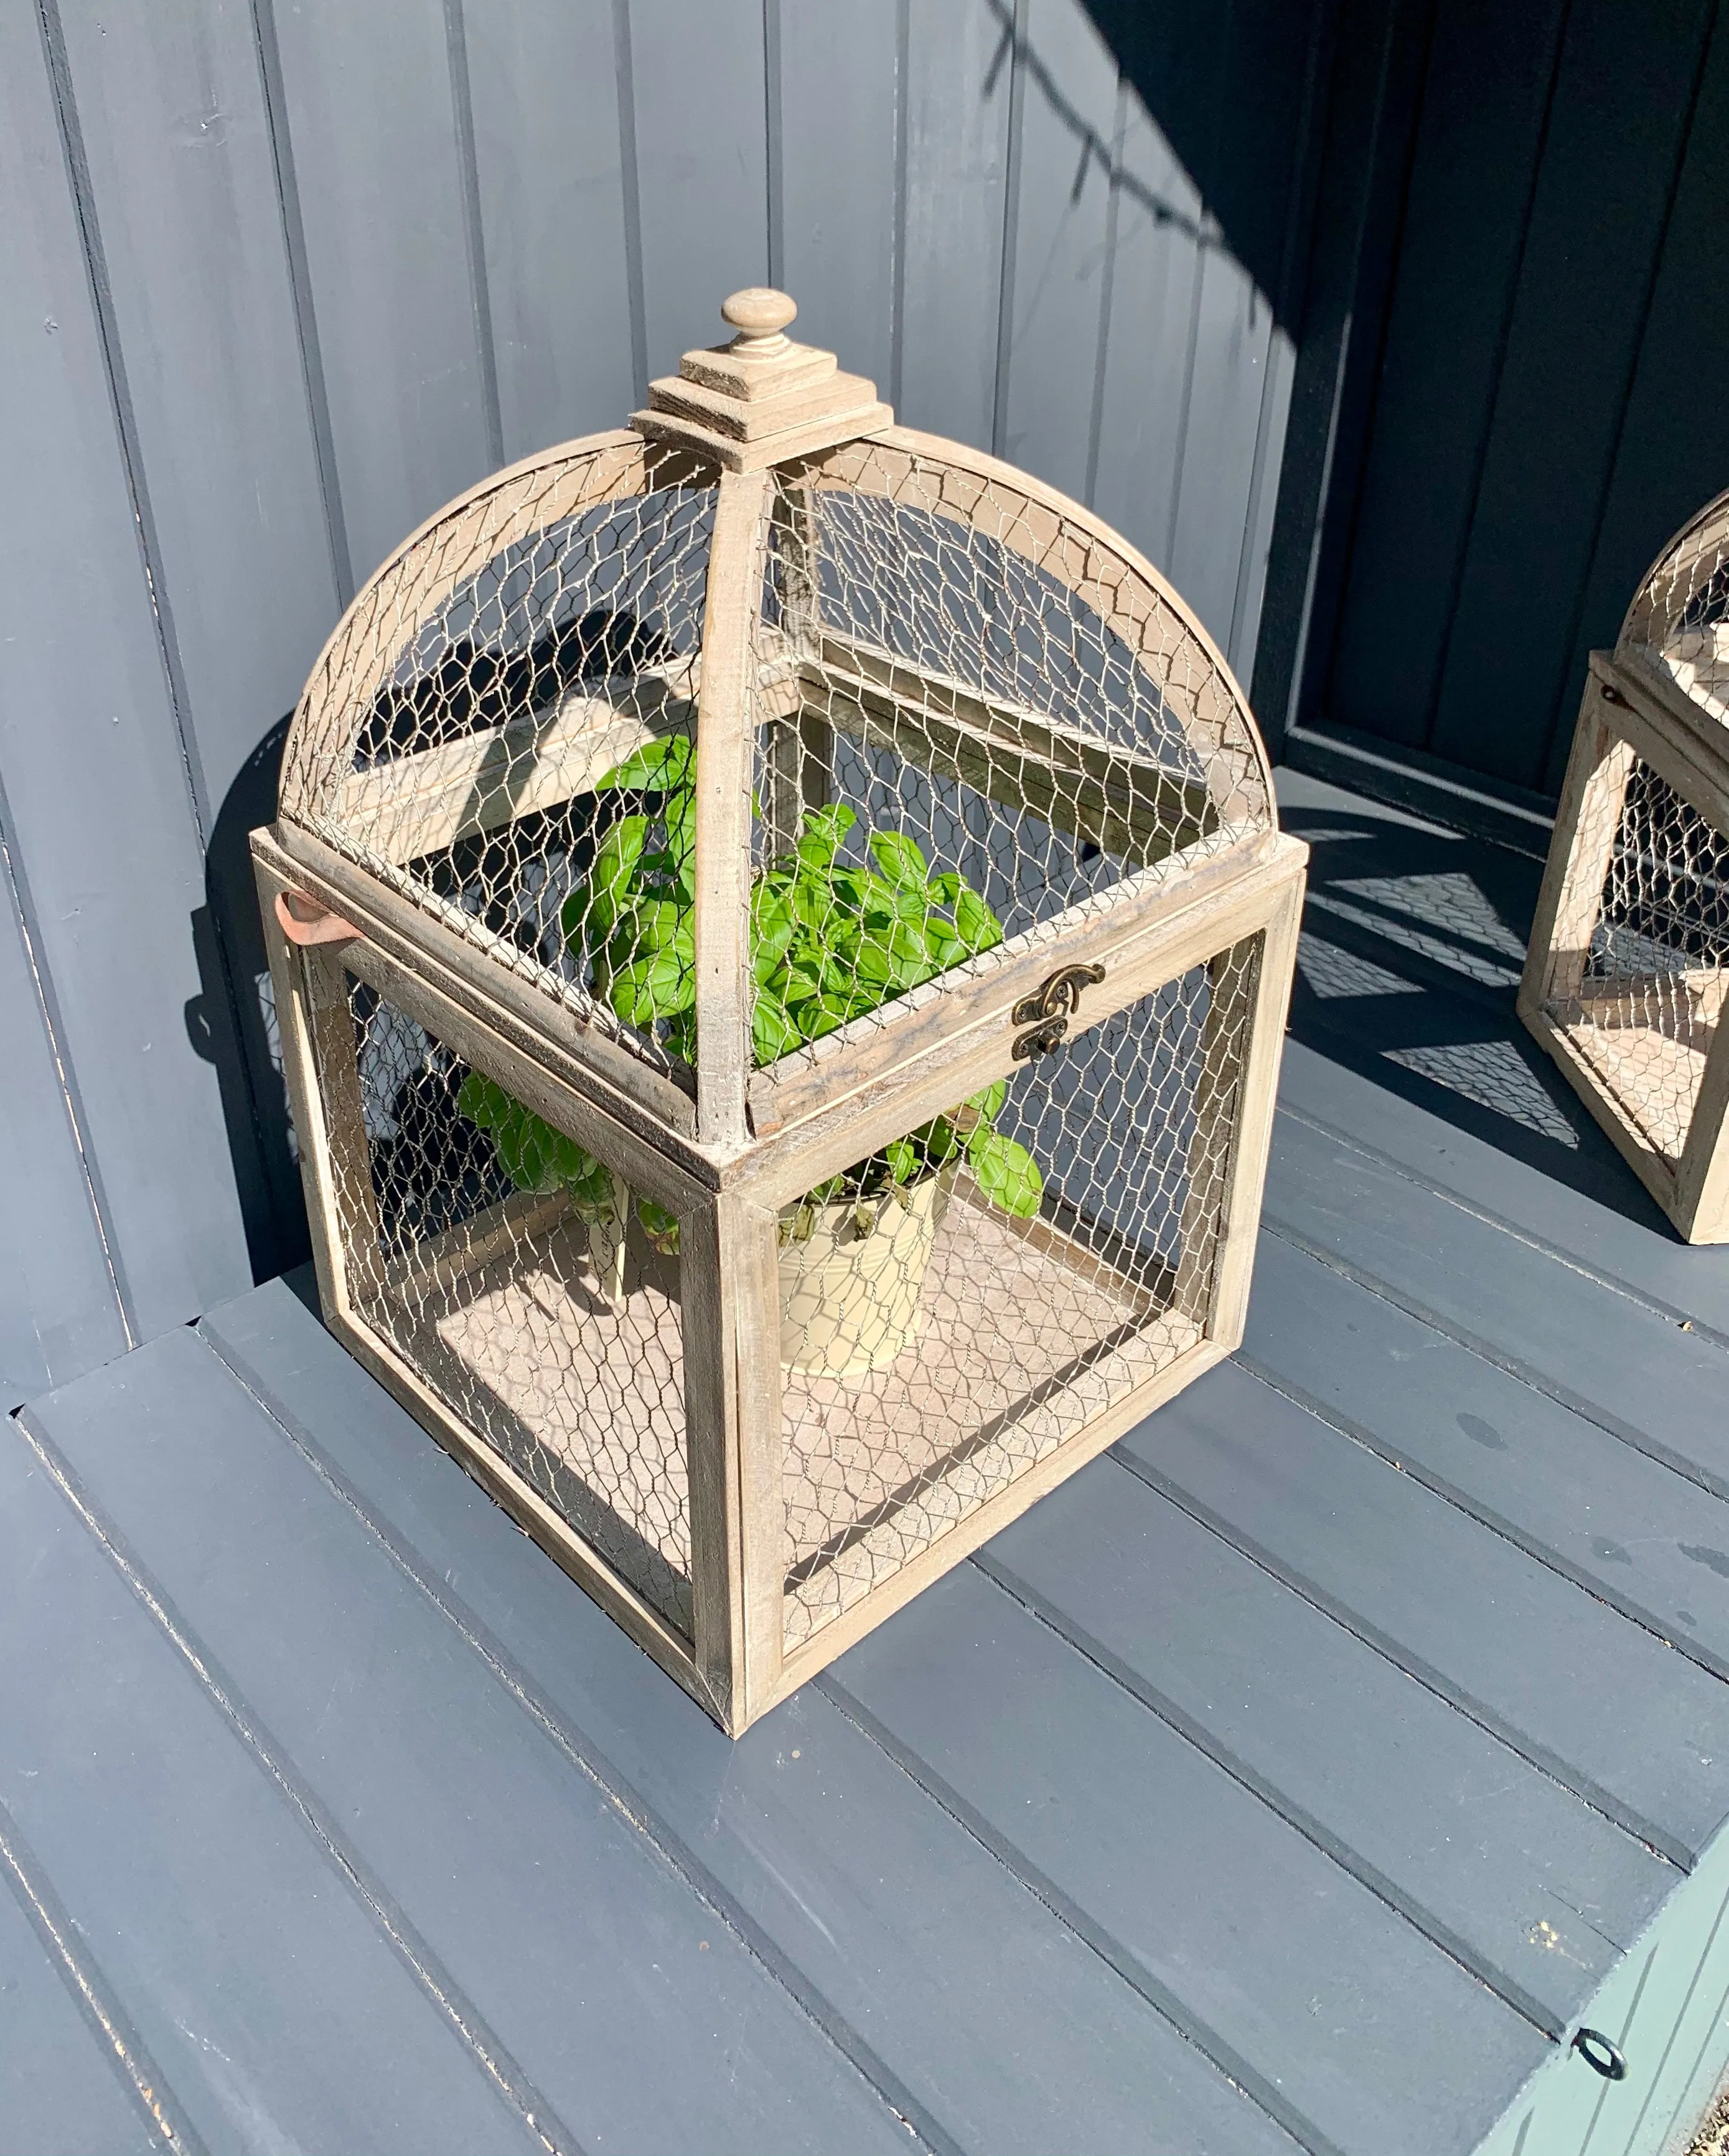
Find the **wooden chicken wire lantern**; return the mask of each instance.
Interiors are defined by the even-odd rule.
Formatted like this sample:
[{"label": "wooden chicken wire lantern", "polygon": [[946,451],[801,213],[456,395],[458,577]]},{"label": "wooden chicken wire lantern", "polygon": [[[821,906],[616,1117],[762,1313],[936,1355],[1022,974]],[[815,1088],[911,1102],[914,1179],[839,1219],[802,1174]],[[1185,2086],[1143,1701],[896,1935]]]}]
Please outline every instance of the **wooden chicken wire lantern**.
[{"label": "wooden chicken wire lantern", "polygon": [[689,354],[626,429],[563,445],[488,479],[427,523],[369,580],[321,656],[292,725],[275,826],[253,836],[325,1316],[348,1347],[724,1727],[735,1732],[1239,1341],[1306,852],[1278,830],[1263,747],[1225,661],[1160,575],[1085,510],[987,455],[896,427],[871,386],[785,336],[792,301],[755,290],[728,300],[729,346]]},{"label": "wooden chicken wire lantern", "polygon": [[1520,1013],[1686,1240],[1705,1244],[1729,1239],[1729,1027],[1721,1024],[1729,973],[1729,492],[1712,501],[1676,536],[1648,574],[1625,618],[1614,652],[1593,652],[1520,995]]}]

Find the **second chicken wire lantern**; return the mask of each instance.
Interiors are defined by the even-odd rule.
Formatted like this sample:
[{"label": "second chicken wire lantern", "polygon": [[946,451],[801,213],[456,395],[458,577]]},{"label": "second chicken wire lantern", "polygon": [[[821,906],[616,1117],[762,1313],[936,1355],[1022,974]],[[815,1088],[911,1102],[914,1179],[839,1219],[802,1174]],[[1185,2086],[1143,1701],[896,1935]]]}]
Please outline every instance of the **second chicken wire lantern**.
[{"label": "second chicken wire lantern", "polygon": [[288,742],[278,824],[254,836],[326,1319],[352,1349],[726,1727],[736,1732],[1240,1338],[1306,850],[1278,832],[1262,746],[1224,661],[1157,573],[1085,510],[988,457],[895,427],[870,386],[785,336],[792,302],[760,291],[727,302],[732,343],[688,356],[625,431],[567,445],[489,480],[410,539],[360,593],[313,674]]},{"label": "second chicken wire lantern", "polygon": [[1729,493],[1711,502],[1664,549],[1629,608],[1614,651],[1593,654],[1520,996],[1520,1012],[1685,1239],[1699,1243],[1729,1240],[1729,1029],[1721,1022],[1729,973]]}]

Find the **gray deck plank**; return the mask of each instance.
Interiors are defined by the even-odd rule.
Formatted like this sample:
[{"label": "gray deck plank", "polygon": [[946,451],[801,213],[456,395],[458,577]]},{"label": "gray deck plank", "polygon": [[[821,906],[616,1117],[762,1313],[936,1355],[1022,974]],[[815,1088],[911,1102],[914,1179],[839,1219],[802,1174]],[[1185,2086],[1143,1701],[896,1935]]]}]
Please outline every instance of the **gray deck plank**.
[{"label": "gray deck plank", "polygon": [[111,2048],[90,2025],[13,1893],[11,1870],[0,1868],[0,2156],[141,2156],[163,2143],[126,2081]]},{"label": "gray deck plank", "polygon": [[907,2137],[890,2110],[674,1867],[403,1574],[195,1333],[181,1330],[136,1352],[117,1378],[101,1372],[33,1410],[194,1633],[214,1651],[284,1757],[317,1797],[357,1856],[580,2142],[590,2148],[904,2149]]},{"label": "gray deck plank", "polygon": [[816,1687],[808,1687],[734,1745],[536,1549],[336,1344],[280,1281],[214,1312],[202,1328],[231,1364],[375,1522],[444,1608],[500,1658],[670,1841],[847,2043],[857,2048],[935,2146],[1044,2156],[1056,2146],[1199,2156],[1271,2156],[1291,2145],[1265,2114],[1235,2090],[1124,1979],[938,1807]]},{"label": "gray deck plank", "polygon": [[[88,1951],[197,2132],[212,2149],[358,2148],[413,2156],[535,2145],[316,1840],[289,1794],[272,1780],[48,1476],[15,1423],[0,1426],[0,1783],[8,1807]],[[112,1391],[125,1382],[100,1372],[81,1382]]]},{"label": "gray deck plank", "polygon": [[1243,1369],[1226,1363],[1121,1440],[1118,1450],[1136,1471],[1628,1828],[1679,1862],[1691,1866],[1729,1810],[1729,1692],[1718,1679]]},{"label": "gray deck plank", "polygon": [[1729,1246],[1686,1247],[1675,1237],[1627,1174],[1626,1211],[1571,1186],[1330,1058],[1314,1046],[1293,1040],[1287,1042],[1279,1090],[1281,1106],[1337,1137],[1383,1156],[1398,1168],[1577,1265],[1729,1341]]},{"label": "gray deck plank", "polygon": [[1729,1506],[1589,1420],[1528,1386],[1272,1233],[1262,1237],[1244,1359],[1404,1469],[1726,1678],[1729,1678]]},{"label": "gray deck plank", "polygon": [[1310,2148],[1376,2156],[1394,2148],[1470,2151],[1551,2048],[1539,2031],[1265,1804],[972,1567],[962,1566],[848,1653],[822,1682],[853,1705],[905,1763],[1121,1968],[1134,1971],[1205,2049]]},{"label": "gray deck plank", "polygon": [[1061,1487],[978,1554],[977,1564],[1213,1756],[1552,2035],[1557,2038],[1678,1883],[1675,1870],[1108,1457]]},{"label": "gray deck plank", "polygon": [[1270,1225],[1348,1270],[1381,1286],[1390,1296],[1694,1479],[1719,1495],[1729,1494],[1729,1354],[1711,1340],[1572,1270],[1455,1203],[1306,1123],[1280,1116],[1269,1171],[1264,1215]]}]

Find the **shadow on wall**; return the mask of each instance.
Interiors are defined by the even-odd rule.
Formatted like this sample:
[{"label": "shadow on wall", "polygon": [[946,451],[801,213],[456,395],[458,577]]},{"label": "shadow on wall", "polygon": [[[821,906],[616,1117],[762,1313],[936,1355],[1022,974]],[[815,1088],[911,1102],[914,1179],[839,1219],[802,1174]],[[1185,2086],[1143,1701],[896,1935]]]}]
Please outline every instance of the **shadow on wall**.
[{"label": "shadow on wall", "polygon": [[[1125,89],[1137,99],[1162,137],[1178,172],[1178,187],[1147,186],[1142,174],[1123,172],[1124,194],[1156,219],[1229,251],[1284,329],[1295,332],[1306,240],[1304,169],[1321,123],[1337,8],[1334,0],[1294,5],[1285,0],[1244,0],[1226,10],[1212,0],[1187,0],[1150,8],[1143,0],[1086,0],[1087,11],[1116,62]],[[1060,91],[1043,79],[1037,52],[1029,50],[1028,79],[1060,108]],[[1198,209],[1189,203],[1183,182],[1198,192]],[[1008,17],[1006,0],[992,0],[1000,16]]]},{"label": "shadow on wall", "polygon": [[269,968],[247,838],[253,829],[274,821],[282,755],[291,714],[277,720],[242,767],[218,812],[206,857],[206,903],[191,919],[202,988],[184,1009],[187,1036],[196,1053],[216,1069],[254,1277],[262,1282],[305,1260],[310,1250],[277,1043]]}]

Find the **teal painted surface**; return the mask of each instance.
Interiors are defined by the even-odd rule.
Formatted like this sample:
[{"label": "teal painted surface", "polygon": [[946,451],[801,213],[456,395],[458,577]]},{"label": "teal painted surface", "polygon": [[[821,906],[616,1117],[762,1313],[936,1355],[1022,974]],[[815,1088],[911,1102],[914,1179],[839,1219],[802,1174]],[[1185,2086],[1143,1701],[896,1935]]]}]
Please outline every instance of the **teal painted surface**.
[{"label": "teal painted surface", "polygon": [[1667,2156],[1685,2147],[1729,2064],[1729,1833],[1720,1831],[1693,1872],[1578,2018],[1580,2025],[1606,2034],[1624,2055],[1628,2071],[1619,2082],[1603,2079],[1572,2048],[1559,2048],[1480,2147],[1480,2156]]}]

